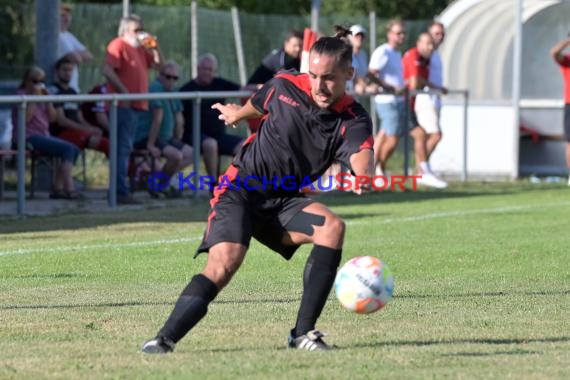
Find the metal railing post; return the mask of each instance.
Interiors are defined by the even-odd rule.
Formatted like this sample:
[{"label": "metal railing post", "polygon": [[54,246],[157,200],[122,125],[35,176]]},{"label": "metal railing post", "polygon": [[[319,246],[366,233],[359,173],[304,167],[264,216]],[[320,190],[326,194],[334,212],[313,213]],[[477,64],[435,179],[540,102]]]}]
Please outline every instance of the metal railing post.
[{"label": "metal railing post", "polygon": [[25,210],[25,184],[26,148],[25,127],[25,123],[27,108],[27,104],[24,100],[20,105],[18,114],[17,137],[17,210],[17,214],[20,216],[24,216]]},{"label": "metal railing post", "polygon": [[201,131],[201,113],[201,99],[198,95],[198,98],[194,99],[192,103],[193,108],[192,133],[193,149],[194,171],[195,174],[193,179],[194,181],[194,185],[198,190],[194,192],[193,197],[195,199],[197,199],[199,194],[200,159],[201,143],[200,139]]},{"label": "metal railing post", "polygon": [[117,112],[118,100],[114,98],[111,103],[109,118],[109,136],[110,140],[109,165],[109,183],[108,204],[110,208],[115,209],[117,208],[117,175],[118,169],[117,165],[118,157],[118,149],[117,132],[118,128],[117,123]]},{"label": "metal railing post", "polygon": [[463,112],[463,117],[464,121],[463,126],[463,161],[462,176],[461,178],[462,182],[466,182],[468,179],[468,104],[469,92],[464,90],[463,95],[464,99]]},{"label": "metal railing post", "polygon": [[404,117],[405,125],[403,126],[404,134],[403,138],[404,140],[404,177],[407,178],[409,174],[409,135],[410,131],[409,127],[410,123],[409,97],[409,91],[405,91]]}]

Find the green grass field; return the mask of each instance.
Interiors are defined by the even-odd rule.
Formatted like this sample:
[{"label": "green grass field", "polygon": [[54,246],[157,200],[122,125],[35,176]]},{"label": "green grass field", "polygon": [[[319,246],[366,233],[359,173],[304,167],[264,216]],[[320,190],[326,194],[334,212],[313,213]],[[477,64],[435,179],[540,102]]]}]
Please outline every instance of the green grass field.
[{"label": "green grass field", "polygon": [[301,272],[311,247],[303,247],[289,263],[254,242],[240,272],[210,307],[209,315],[168,356],[146,356],[138,352],[141,344],[154,335],[168,315],[180,291],[205,262],[205,255],[192,259],[205,225],[207,204],[195,204],[185,209],[168,209],[0,220],[0,379],[82,378],[279,379],[568,379],[570,375],[570,189],[561,185],[537,186],[520,184],[457,185],[443,192],[380,193],[361,197],[344,194],[319,198],[348,222],[343,261],[358,255],[374,255],[386,261],[396,276],[395,296],[384,310],[364,317],[343,310],[332,294],[317,327],[330,334],[327,341],[341,348],[333,352],[315,353],[285,349],[286,335],[294,323],[301,290]]}]

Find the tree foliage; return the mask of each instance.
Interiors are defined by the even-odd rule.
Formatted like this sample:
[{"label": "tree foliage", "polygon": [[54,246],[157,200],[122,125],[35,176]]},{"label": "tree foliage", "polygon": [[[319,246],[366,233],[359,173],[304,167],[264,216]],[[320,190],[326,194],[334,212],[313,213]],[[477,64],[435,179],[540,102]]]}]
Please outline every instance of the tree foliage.
[{"label": "tree foliage", "polygon": [[[387,18],[400,17],[407,20],[420,19],[431,19],[441,11],[454,0],[321,0],[321,11],[323,15],[340,14],[348,16],[363,16],[374,10],[379,18]],[[198,6],[214,9],[229,9],[235,5],[242,12],[268,14],[309,14],[311,9],[311,0],[306,0],[197,0]],[[142,4],[166,6],[171,5],[188,5],[190,0],[131,0],[131,4]],[[112,3],[116,4],[118,0],[75,0],[85,2]]]}]

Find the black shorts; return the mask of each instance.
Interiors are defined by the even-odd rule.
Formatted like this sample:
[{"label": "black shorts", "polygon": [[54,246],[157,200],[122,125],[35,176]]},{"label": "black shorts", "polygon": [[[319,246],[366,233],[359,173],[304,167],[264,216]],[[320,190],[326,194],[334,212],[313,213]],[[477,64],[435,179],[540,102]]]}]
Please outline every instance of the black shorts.
[{"label": "black shorts", "polygon": [[211,201],[211,207],[208,218],[208,224],[201,244],[197,250],[197,254],[208,251],[213,245],[223,242],[239,243],[249,248],[251,236],[272,250],[289,260],[298,248],[298,245],[286,245],[282,242],[284,234],[287,230],[287,224],[301,211],[314,201],[299,192],[277,193],[264,193],[260,191],[242,189],[235,189],[226,188],[214,191],[214,197]]},{"label": "black shorts", "polygon": [[570,104],[565,104],[564,109],[564,134],[566,141],[570,142]]}]

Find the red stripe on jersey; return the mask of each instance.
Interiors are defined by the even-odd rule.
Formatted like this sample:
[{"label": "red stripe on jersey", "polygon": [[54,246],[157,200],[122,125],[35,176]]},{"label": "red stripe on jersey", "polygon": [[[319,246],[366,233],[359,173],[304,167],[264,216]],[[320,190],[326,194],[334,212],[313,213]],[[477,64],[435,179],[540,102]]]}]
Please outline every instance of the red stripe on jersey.
[{"label": "red stripe on jersey", "polygon": [[250,143],[255,139],[256,135],[256,133],[254,133],[249,136],[243,141],[242,146],[248,145]]},{"label": "red stripe on jersey", "polygon": [[274,86],[269,92],[264,102],[263,106],[264,110],[267,110],[267,105],[270,99],[275,91],[275,90]]},{"label": "red stripe on jersey", "polygon": [[374,141],[372,136],[369,136],[360,146],[360,150],[369,149],[373,149],[373,147]]},{"label": "red stripe on jersey", "polygon": [[275,76],[277,78],[282,78],[287,80],[294,84],[298,88],[305,93],[312,99],[311,92],[311,87],[308,74],[304,73],[305,74],[296,74],[282,73]]},{"label": "red stripe on jersey", "polygon": [[354,103],[354,99],[350,96],[345,94],[342,98],[329,107],[334,111],[338,113],[340,113],[349,110],[349,106],[353,104]]}]

